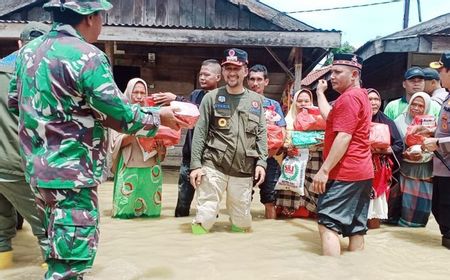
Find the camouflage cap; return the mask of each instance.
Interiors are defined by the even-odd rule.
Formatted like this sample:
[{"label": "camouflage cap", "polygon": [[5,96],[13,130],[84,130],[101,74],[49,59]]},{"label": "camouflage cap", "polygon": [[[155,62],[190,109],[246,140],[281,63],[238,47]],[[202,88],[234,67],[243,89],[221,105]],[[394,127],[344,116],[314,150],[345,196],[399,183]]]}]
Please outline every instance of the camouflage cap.
[{"label": "camouflage cap", "polygon": [[49,32],[51,28],[47,25],[43,23],[39,22],[29,22],[24,28],[20,34],[19,38],[22,42],[26,43]]},{"label": "camouflage cap", "polygon": [[43,8],[48,11],[49,11],[55,8],[65,9],[69,9],[76,13],[83,15],[88,15],[99,11],[108,10],[112,8],[112,4],[105,0],[50,0],[48,3],[44,4]]}]

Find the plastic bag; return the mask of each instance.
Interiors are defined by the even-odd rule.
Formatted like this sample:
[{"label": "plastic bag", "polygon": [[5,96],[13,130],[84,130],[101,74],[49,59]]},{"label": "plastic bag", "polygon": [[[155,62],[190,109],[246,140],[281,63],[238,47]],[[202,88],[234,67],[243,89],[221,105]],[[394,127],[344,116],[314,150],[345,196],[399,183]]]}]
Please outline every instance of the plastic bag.
[{"label": "plastic bag", "polygon": [[374,170],[373,189],[375,193],[375,198],[379,197],[384,193],[388,191],[390,185],[392,180],[392,167],[393,163],[389,156],[385,155],[377,154],[373,154],[372,158],[373,162]]},{"label": "plastic bag", "polygon": [[307,147],[319,144],[323,142],[324,136],[324,131],[292,131],[291,134],[292,139],[292,143],[294,146],[301,147]]},{"label": "plastic bag", "polygon": [[405,139],[405,142],[407,146],[419,145],[422,145],[424,140],[429,136],[432,134],[428,135],[418,134],[412,133],[412,129],[413,130],[415,126],[419,125],[423,126],[427,128],[432,128],[436,127],[436,122],[434,116],[426,115],[417,115],[419,116],[415,116],[411,124],[407,128]]},{"label": "plastic bag", "polygon": [[188,124],[187,128],[191,129],[195,127],[195,125],[199,118],[200,114],[198,107],[194,104],[193,103],[176,101],[173,101],[169,104],[178,111],[175,112],[176,119],[177,118],[184,122]]},{"label": "plastic bag", "polygon": [[264,112],[265,118],[268,124],[274,124],[282,119],[282,117],[275,111],[275,107],[276,106],[273,105],[265,107],[265,111]]},{"label": "plastic bag", "polygon": [[268,150],[269,156],[274,156],[283,145],[283,136],[282,127],[280,127],[276,125],[271,124],[267,124],[267,136]]},{"label": "plastic bag", "polygon": [[279,178],[275,187],[275,190],[289,190],[297,193],[303,196],[305,192],[304,191],[305,175],[307,162],[309,158],[309,153],[308,149],[302,149],[300,152],[300,156],[290,157],[289,156],[284,159],[281,166],[281,174]]},{"label": "plastic bag", "polygon": [[321,115],[319,109],[316,107],[308,107],[299,112],[294,123],[294,129],[297,130],[302,131],[325,130],[326,124],[326,122]]},{"label": "plastic bag", "polygon": [[168,127],[161,125],[160,125],[156,134],[154,137],[142,137],[138,138],[138,141],[141,146],[146,152],[150,152],[156,148],[156,142],[158,141],[162,141],[162,142],[165,147],[172,146],[178,144],[181,138],[181,130],[174,130]]},{"label": "plastic bag", "polygon": [[369,142],[373,148],[377,148],[384,149],[389,148],[391,143],[390,142],[391,139],[389,127],[387,124],[372,122],[370,128]]}]

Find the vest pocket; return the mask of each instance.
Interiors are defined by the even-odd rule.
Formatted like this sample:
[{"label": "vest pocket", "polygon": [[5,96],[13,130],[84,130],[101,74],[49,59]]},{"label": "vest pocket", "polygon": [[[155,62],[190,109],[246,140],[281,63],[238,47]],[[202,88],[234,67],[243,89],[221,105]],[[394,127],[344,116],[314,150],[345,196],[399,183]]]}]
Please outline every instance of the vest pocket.
[{"label": "vest pocket", "polygon": [[221,142],[216,139],[211,139],[213,140],[208,141],[206,145],[206,148],[204,152],[204,159],[206,159],[212,161],[212,162],[220,165],[221,164],[227,149],[227,144]]}]

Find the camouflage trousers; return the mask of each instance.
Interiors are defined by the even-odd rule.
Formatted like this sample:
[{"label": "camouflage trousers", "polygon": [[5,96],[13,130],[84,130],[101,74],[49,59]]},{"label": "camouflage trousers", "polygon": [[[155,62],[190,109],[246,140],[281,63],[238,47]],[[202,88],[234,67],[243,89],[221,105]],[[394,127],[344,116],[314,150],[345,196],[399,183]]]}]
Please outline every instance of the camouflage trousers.
[{"label": "camouflage trousers", "polygon": [[67,189],[53,189],[35,188],[36,202],[39,212],[43,215],[44,225],[48,236],[49,244],[45,251],[45,258],[48,265],[48,270],[45,275],[45,279],[59,280],[66,279],[82,279],[85,272],[91,268],[97,251],[98,237],[99,236],[98,225],[99,216],[98,211],[98,206],[97,187],[89,188]]}]

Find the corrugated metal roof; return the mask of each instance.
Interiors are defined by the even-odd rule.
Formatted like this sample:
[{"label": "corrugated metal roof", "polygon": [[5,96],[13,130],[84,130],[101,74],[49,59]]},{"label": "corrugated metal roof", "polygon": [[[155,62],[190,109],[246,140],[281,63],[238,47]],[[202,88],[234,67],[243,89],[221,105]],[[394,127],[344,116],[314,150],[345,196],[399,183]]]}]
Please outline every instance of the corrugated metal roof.
[{"label": "corrugated metal roof", "polygon": [[[133,24],[111,23],[109,24],[104,24],[104,26],[128,27],[139,28],[147,28],[170,29],[184,29],[189,30],[187,29],[204,30],[229,30],[250,31],[271,31],[269,30],[264,30],[236,29],[238,28],[233,29],[220,27],[213,27],[191,26],[169,25],[155,25]],[[316,29],[314,30],[274,30],[272,31],[276,32],[341,32],[334,29],[330,30]],[[0,18],[0,23],[18,23],[25,24],[29,22],[24,20],[1,20]],[[51,21],[43,21],[44,23],[51,24]]]}]

